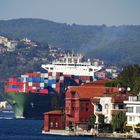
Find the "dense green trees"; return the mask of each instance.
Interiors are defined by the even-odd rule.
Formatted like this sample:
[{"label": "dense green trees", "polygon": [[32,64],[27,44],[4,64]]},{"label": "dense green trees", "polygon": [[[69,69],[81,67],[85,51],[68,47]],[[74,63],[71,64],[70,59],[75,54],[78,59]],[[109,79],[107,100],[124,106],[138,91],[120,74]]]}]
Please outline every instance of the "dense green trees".
[{"label": "dense green trees", "polygon": [[29,39],[34,40],[41,42],[45,42],[47,41],[48,43],[60,48],[65,49],[71,49],[82,52],[88,56],[95,58],[99,58],[103,60],[108,63],[121,65],[132,64],[140,64],[140,30],[140,26],[113,26],[109,27],[104,25],[98,26],[85,26],[73,24],[74,25],[63,24],[52,22],[47,20],[35,19],[18,19],[16,20],[0,21],[0,35],[4,35],[9,37],[13,39],[20,38],[28,37]]},{"label": "dense green trees", "polygon": [[123,71],[119,74],[118,80],[120,84],[120,86],[129,87],[130,87],[132,91],[134,94],[138,94],[140,91],[140,67],[137,65],[130,65],[125,67],[124,67]]},{"label": "dense green trees", "polygon": [[19,76],[24,73],[29,72],[36,71],[40,71],[42,70],[41,65],[42,63],[46,63],[42,60],[45,59],[49,60],[50,59],[48,53],[49,55],[49,50],[47,44],[44,45],[40,44],[40,46],[33,48],[27,48],[25,45],[23,48],[23,44],[19,43],[18,48],[13,52],[9,52],[1,53],[0,56],[0,82],[2,82],[7,78],[11,77],[15,77]]},{"label": "dense green trees", "polygon": [[108,87],[113,87],[117,86],[119,87],[123,87],[127,89],[129,86],[133,94],[137,95],[140,91],[140,66],[135,64],[136,65],[129,65],[123,68],[123,71],[119,74],[118,78],[112,81],[106,83],[105,86]]},{"label": "dense green trees", "polygon": [[121,111],[116,112],[118,113],[113,117],[111,124],[114,132],[115,131],[123,132],[124,128],[125,128],[126,118],[125,112]]},{"label": "dense green trees", "polygon": [[120,81],[117,79],[114,80],[109,82],[106,82],[105,85],[107,87],[115,87],[120,86]]}]

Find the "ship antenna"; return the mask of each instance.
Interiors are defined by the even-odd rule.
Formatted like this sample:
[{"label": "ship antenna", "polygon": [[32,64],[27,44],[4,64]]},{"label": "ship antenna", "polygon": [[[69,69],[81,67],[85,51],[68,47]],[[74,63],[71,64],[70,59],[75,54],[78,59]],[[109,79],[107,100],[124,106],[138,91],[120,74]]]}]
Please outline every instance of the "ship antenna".
[{"label": "ship antenna", "polygon": [[74,51],[72,49],[72,63],[74,63]]}]

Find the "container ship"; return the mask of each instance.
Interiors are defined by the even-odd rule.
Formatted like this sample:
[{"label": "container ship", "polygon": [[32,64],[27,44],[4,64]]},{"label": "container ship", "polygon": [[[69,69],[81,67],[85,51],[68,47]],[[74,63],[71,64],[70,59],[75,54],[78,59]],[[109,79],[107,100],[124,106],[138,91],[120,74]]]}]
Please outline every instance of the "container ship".
[{"label": "container ship", "polygon": [[47,71],[44,73],[39,72],[27,73],[16,78],[10,78],[5,81],[4,97],[12,106],[14,110],[16,119],[17,118],[36,119],[42,119],[43,117],[43,113],[52,110],[56,109],[60,109],[64,107],[65,90],[66,91],[69,85],[70,86],[77,86],[81,84],[81,83],[90,82],[94,80],[94,73],[102,68],[102,66],[93,66],[89,61],[87,62],[81,62],[81,56],[74,56],[73,53],[70,57],[70,55],[65,56],[60,60],[51,64],[46,64],[41,66]]}]

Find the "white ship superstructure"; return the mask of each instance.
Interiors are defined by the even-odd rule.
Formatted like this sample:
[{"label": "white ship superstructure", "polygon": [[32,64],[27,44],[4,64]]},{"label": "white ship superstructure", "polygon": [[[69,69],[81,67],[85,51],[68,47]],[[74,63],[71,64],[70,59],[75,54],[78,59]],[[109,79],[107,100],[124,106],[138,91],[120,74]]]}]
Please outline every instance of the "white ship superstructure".
[{"label": "white ship superstructure", "polygon": [[85,76],[93,76],[94,78],[94,74],[97,70],[98,71],[103,67],[101,66],[96,66],[92,65],[90,60],[86,61],[88,62],[84,62],[80,61],[82,60],[82,55],[79,55],[70,54],[66,55],[63,55],[65,56],[58,61],[55,61],[51,64],[43,64],[42,67],[43,68],[48,71],[51,72],[61,72],[66,75],[70,75]]}]

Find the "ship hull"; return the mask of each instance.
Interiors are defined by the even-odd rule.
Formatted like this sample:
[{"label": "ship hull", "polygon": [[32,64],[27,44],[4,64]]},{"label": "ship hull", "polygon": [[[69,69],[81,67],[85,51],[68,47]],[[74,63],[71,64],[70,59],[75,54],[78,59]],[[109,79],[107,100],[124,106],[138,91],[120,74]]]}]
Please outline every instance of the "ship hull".
[{"label": "ship hull", "polygon": [[[32,93],[23,93],[9,92],[4,94],[5,99],[11,104],[15,113],[15,117],[18,118],[35,119],[42,119],[43,117],[43,113],[48,111],[60,108],[60,106],[63,106],[62,96],[59,95],[55,93],[53,94],[49,94],[43,95]],[[61,99],[61,103],[60,101]]]}]

